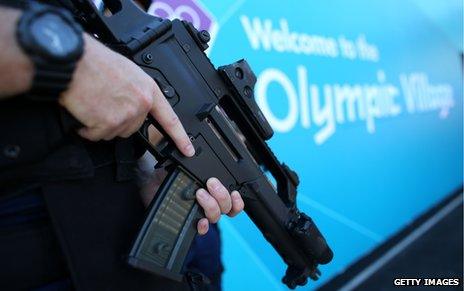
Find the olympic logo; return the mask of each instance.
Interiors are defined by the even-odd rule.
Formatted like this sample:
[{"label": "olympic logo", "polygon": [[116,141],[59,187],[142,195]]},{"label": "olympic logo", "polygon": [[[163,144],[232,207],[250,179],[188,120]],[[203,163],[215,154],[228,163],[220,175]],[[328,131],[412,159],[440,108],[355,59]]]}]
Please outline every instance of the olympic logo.
[{"label": "olympic logo", "polygon": [[217,22],[212,14],[197,0],[153,0],[148,10],[148,13],[155,16],[163,18],[173,19],[177,18],[191,22],[198,30],[208,30],[212,39],[210,42],[211,47],[218,29]]},{"label": "olympic logo", "polygon": [[191,22],[197,28],[201,26],[201,19],[199,14],[192,7],[185,5],[181,5],[174,8],[168,4],[160,1],[155,1],[149,8],[148,13],[154,15],[162,17],[171,18],[169,19],[177,18],[187,20]]}]

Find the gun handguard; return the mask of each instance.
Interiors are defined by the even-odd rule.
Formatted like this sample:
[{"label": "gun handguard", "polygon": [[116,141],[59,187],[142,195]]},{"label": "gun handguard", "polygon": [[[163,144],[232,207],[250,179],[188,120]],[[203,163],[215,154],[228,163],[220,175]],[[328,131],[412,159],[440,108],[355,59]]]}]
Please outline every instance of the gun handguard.
[{"label": "gun handguard", "polygon": [[[137,236],[128,256],[128,261],[131,266],[177,280],[183,280],[182,269],[186,254],[196,234],[196,223],[203,214],[195,201],[195,190],[204,186],[209,177],[217,177],[230,191],[239,190],[245,203],[245,211],[289,267],[282,281],[290,288],[306,284],[308,277],[315,280],[319,275],[318,264],[325,264],[331,261],[333,254],[314,222],[296,207],[296,188],[299,182],[297,174],[284,164],[280,163],[266,143],[274,133],[254,100],[253,89],[256,79],[246,61],[242,60],[216,70],[203,51],[208,48],[209,34],[205,31],[198,32],[190,22],[162,19],[148,15],[130,1],[108,0],[104,2],[112,13],[110,17],[102,15],[89,0],[72,0],[77,17],[86,28],[108,46],[130,58],[155,80],[173,108],[190,137],[196,150],[195,156],[191,158],[184,157],[169,139],[157,145],[151,145],[148,136],[148,129],[151,124],[167,136],[153,118],[148,118],[138,133],[145,142],[149,151],[157,158],[158,164],[168,169],[170,173],[159,189],[148,210],[147,217]],[[267,178],[266,171],[270,172],[277,184],[277,189]]]}]

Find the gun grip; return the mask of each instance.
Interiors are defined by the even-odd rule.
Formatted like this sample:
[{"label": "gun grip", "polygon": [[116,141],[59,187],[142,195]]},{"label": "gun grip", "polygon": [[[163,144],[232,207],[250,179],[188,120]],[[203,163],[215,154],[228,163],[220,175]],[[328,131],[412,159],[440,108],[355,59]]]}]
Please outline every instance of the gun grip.
[{"label": "gun grip", "polygon": [[132,267],[170,278],[181,282],[183,278],[182,270],[187,253],[197,232],[197,221],[204,216],[195,199],[195,192],[200,186],[195,180],[179,168],[174,168],[163,182],[148,209],[146,218],[131,248],[127,261]]}]

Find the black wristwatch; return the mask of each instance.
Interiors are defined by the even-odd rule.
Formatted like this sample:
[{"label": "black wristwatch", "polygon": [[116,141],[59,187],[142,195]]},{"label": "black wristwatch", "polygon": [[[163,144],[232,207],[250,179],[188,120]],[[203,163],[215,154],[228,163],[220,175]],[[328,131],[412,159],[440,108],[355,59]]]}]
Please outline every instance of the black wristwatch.
[{"label": "black wristwatch", "polygon": [[56,101],[61,93],[66,90],[70,82],[77,63],[83,53],[83,49],[84,45],[82,28],[76,22],[68,11],[56,7],[30,2],[19,20],[16,33],[18,42],[21,47],[34,63],[35,70],[31,91],[24,95],[28,98],[41,101]]}]

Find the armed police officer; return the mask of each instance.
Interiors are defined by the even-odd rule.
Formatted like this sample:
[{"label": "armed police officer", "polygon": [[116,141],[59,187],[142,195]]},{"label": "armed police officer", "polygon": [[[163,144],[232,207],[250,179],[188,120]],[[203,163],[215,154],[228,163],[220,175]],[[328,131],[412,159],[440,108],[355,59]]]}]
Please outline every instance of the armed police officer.
[{"label": "armed police officer", "polygon": [[[1,1],[0,3],[15,4],[16,8],[0,6],[0,203],[0,289],[8,290],[44,288],[51,290],[184,290],[189,286],[131,269],[124,264],[124,257],[143,217],[144,207],[134,180],[136,162],[143,152],[132,134],[140,127],[147,114],[152,114],[184,155],[193,156],[195,151],[179,120],[154,81],[131,61],[107,48],[91,36],[81,31],[69,12],[61,7],[40,5],[32,1]],[[207,218],[198,221],[198,233],[207,233],[209,222],[217,222],[221,213],[232,216],[243,210],[243,202],[238,192],[230,193],[215,177],[207,181],[207,189],[197,190],[197,200],[204,209]],[[67,123],[69,114],[83,126],[77,129]]]}]

